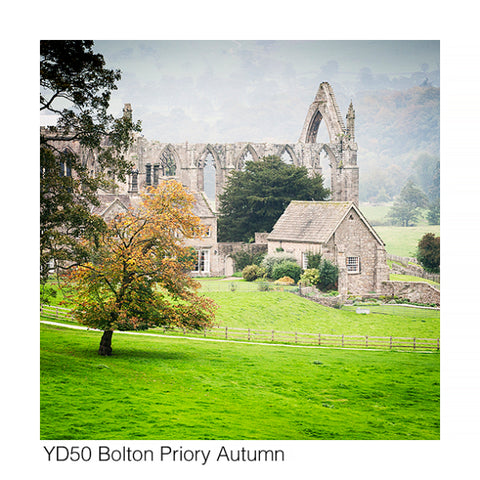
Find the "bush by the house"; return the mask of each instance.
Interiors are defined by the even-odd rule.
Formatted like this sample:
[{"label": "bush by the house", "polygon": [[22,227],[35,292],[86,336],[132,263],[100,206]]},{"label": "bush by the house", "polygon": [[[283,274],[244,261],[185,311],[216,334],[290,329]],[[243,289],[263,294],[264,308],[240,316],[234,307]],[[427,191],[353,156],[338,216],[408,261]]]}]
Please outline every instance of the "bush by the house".
[{"label": "bush by the house", "polygon": [[327,260],[322,260],[319,270],[319,274],[320,280],[317,286],[320,290],[325,291],[332,290],[337,288],[338,280],[338,267],[331,262]]},{"label": "bush by the house", "polygon": [[297,283],[300,279],[302,271],[301,267],[295,262],[289,261],[284,261],[273,266],[271,278],[274,280],[277,280],[283,277],[287,276],[293,279]]},{"label": "bush by the house", "polygon": [[308,269],[319,269],[322,261],[322,255],[319,253],[312,253],[310,252],[306,254],[307,260]]},{"label": "bush by the house", "polygon": [[304,271],[300,278],[302,285],[307,286],[316,286],[319,282],[320,281],[319,270],[316,268],[309,268]]},{"label": "bush by the house", "polygon": [[295,283],[295,281],[291,278],[287,276],[285,276],[275,281],[274,283],[280,285],[294,285]]},{"label": "bush by the house", "polygon": [[263,278],[265,274],[265,270],[257,265],[248,265],[243,269],[242,273],[242,277],[247,281],[254,281],[260,278]]},{"label": "bush by the house", "polygon": [[265,269],[267,277],[273,278],[273,270],[274,266],[285,261],[296,263],[296,259],[290,254],[283,252],[276,252],[278,253],[271,254],[264,257],[260,265]]},{"label": "bush by the house", "polygon": [[231,254],[231,258],[235,261],[235,270],[241,272],[247,265],[256,265],[260,266],[260,265],[265,255],[265,252],[255,253],[246,250],[242,250],[235,253]]}]

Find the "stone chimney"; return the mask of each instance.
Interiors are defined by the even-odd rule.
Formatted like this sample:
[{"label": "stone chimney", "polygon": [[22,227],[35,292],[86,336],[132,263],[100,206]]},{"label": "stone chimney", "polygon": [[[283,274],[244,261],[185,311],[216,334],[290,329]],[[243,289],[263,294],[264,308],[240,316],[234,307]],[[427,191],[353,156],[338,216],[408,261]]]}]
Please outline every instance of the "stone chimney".
[{"label": "stone chimney", "polygon": [[128,119],[131,120],[132,120],[132,108],[130,103],[126,103],[125,105],[124,103],[123,113],[123,117]]}]

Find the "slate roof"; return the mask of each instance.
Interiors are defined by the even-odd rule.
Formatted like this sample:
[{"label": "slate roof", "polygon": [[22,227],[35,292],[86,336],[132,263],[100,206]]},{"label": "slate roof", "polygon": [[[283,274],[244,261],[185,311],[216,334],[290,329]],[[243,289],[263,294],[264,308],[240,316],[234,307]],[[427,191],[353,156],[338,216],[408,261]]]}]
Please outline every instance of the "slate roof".
[{"label": "slate roof", "polygon": [[[120,203],[126,212],[130,206],[136,208],[140,206],[141,202],[141,197],[137,195],[119,194],[99,194],[98,198],[101,204],[92,208],[92,213],[97,215],[102,216],[116,203]],[[192,210],[194,214],[201,218],[214,217],[215,215],[212,211],[206,199],[202,193],[194,192],[191,194],[194,196],[195,200]]]},{"label": "slate roof", "polygon": [[351,209],[354,209],[378,241],[383,245],[384,243],[369,224],[353,202],[338,202],[328,201],[324,202],[314,201],[292,201],[274,226],[272,231],[268,236],[268,240],[286,241],[323,244],[327,242]]},{"label": "slate roof", "polygon": [[215,215],[212,211],[209,205],[207,200],[202,193],[196,192],[191,192],[195,199],[195,203],[192,209],[194,214],[201,218],[210,217],[215,217]]},{"label": "slate roof", "polygon": [[100,194],[97,196],[101,204],[92,208],[92,213],[100,216],[104,215],[109,208],[117,201],[121,203],[123,207],[127,210],[131,203],[129,195],[125,194],[118,195],[116,194]]}]

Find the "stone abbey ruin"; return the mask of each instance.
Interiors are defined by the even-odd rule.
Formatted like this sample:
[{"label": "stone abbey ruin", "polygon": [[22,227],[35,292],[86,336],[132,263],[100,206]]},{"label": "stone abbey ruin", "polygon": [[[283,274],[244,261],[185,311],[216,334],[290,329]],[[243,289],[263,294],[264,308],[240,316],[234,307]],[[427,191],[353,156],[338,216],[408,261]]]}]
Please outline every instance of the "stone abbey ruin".
[{"label": "stone abbey ruin", "polygon": [[[193,274],[200,276],[230,276],[236,271],[232,254],[244,249],[254,252],[271,252],[279,248],[295,256],[299,264],[304,268],[306,253],[320,253],[339,267],[339,295],[395,292],[401,296],[401,291],[390,285],[403,282],[389,282],[385,245],[359,210],[359,169],[357,163],[357,145],[355,141],[355,113],[351,102],[344,123],[332,87],[326,82],[322,82],[308,110],[298,142],[285,144],[248,142],[226,143],[170,143],[147,139],[137,133],[126,157],[134,166],[126,183],[120,183],[113,192],[99,192],[100,206],[94,211],[107,220],[118,213],[138,204],[140,192],[165,180],[176,179],[195,195],[195,212],[208,228],[208,235],[192,243],[198,254],[197,266]],[[267,155],[277,155],[289,164],[306,167],[309,172],[322,174],[321,155],[327,155],[330,167],[331,202],[310,202],[312,206],[305,206],[313,216],[307,226],[318,225],[318,232],[309,231],[308,238],[303,238],[305,230],[300,224],[294,226],[296,215],[284,214],[272,232],[257,234],[254,244],[217,243],[217,228],[216,199],[223,191],[230,172],[242,169],[247,160],[257,161]],[[73,150],[94,175],[97,164],[94,152],[82,151],[78,143],[58,142],[57,148]],[[317,143],[317,133],[323,120],[328,132],[329,143]],[[132,118],[131,104],[125,104],[123,114]],[[207,169],[210,176],[210,191],[207,195]],[[329,203],[333,208],[325,208],[321,203]],[[299,238],[291,237],[294,231]],[[293,205],[289,208],[301,208]]]},{"label": "stone abbey ruin", "polygon": [[[175,144],[146,139],[141,136],[137,136],[128,158],[136,165],[128,184],[123,186],[123,193],[136,193],[149,185],[155,185],[161,179],[174,177],[193,192],[205,192],[205,170],[207,166],[207,157],[211,154],[210,161],[215,173],[215,193],[217,197],[222,192],[230,171],[242,169],[247,156],[256,161],[264,156],[277,155],[293,165],[304,166],[311,172],[322,173],[320,156],[324,151],[328,156],[331,167],[331,188],[333,201],[352,201],[358,205],[359,189],[359,179],[357,161],[357,146],[355,142],[355,114],[351,103],[347,114],[345,127],[333,90],[327,82],[321,84],[313,102],[309,108],[299,140],[295,143],[283,144],[242,142],[230,144],[191,144],[187,143]],[[323,119],[325,123],[330,139],[329,143],[316,143],[317,131]],[[132,115],[132,108],[127,104],[124,109],[124,115]]]}]

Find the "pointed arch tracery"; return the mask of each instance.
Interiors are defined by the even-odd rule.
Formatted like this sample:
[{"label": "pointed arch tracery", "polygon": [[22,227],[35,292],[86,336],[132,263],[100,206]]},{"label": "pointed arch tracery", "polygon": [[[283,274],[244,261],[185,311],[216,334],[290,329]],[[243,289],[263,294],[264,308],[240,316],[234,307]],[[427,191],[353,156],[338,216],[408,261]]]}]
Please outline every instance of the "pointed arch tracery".
[{"label": "pointed arch tracery", "polygon": [[245,164],[245,157],[250,153],[254,162],[255,162],[259,161],[259,157],[257,153],[250,143],[242,150],[242,151],[238,158],[236,162],[236,169],[241,170],[244,168]]},{"label": "pointed arch tracery", "polygon": [[323,118],[322,114],[321,114],[320,110],[316,110],[309,120],[307,130],[305,143],[316,143],[317,134],[319,129],[320,124]]},{"label": "pointed arch tracery", "polygon": [[205,168],[205,166],[207,159],[209,153],[213,158],[213,166],[214,166],[216,170],[221,164],[221,162],[218,154],[214,147],[212,145],[208,144],[208,146],[207,144],[200,155],[199,154],[198,160],[196,163],[198,168]]},{"label": "pointed arch tracery", "polygon": [[158,164],[159,172],[162,177],[172,177],[176,176],[179,163],[179,158],[177,153],[174,147],[169,143],[162,151],[159,157],[159,166]]},{"label": "pointed arch tracery", "polygon": [[[278,155],[285,163],[298,166],[299,164],[297,157],[294,151],[291,146],[287,144],[287,145],[282,146],[281,150],[279,151],[279,155]],[[285,156],[288,156],[288,159],[285,159]]]}]

